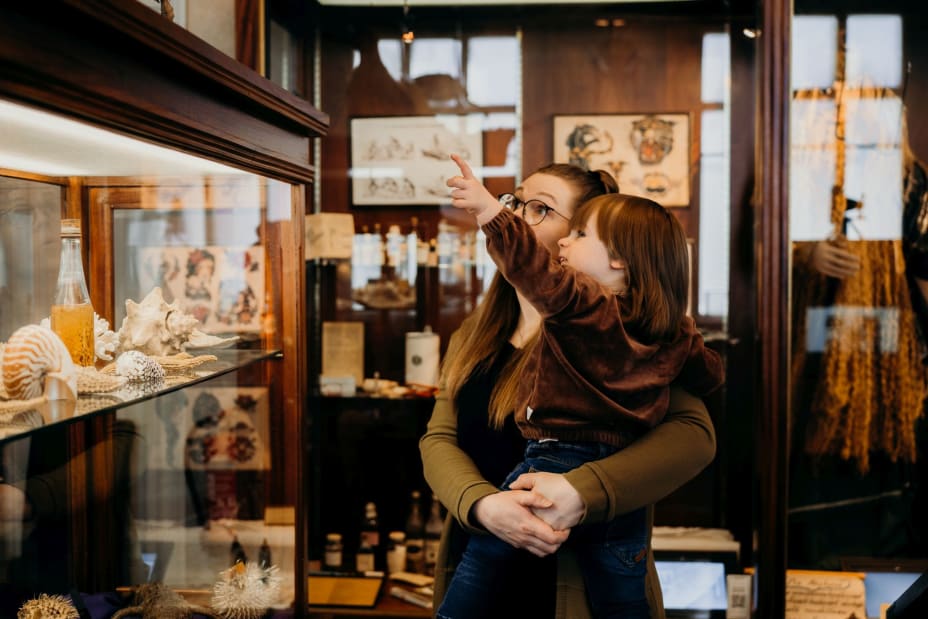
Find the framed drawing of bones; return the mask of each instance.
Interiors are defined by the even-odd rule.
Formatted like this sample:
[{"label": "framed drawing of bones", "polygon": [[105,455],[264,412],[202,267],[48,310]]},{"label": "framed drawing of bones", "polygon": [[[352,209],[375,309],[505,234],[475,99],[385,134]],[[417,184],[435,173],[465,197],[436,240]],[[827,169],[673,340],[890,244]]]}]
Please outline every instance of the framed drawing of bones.
[{"label": "framed drawing of bones", "polygon": [[457,153],[466,158],[478,175],[483,163],[483,134],[484,114],[440,114],[425,116],[354,118],[350,120],[351,143],[351,184],[353,205],[437,205],[450,202],[446,179],[455,169],[449,165],[451,153]]},{"label": "framed drawing of bones", "polygon": [[553,154],[556,162],[577,164],[589,170],[602,169],[610,171],[616,178],[623,193],[647,197],[667,207],[684,207],[690,204],[690,135],[688,114],[599,114],[595,115],[554,115],[553,128],[554,143]]}]

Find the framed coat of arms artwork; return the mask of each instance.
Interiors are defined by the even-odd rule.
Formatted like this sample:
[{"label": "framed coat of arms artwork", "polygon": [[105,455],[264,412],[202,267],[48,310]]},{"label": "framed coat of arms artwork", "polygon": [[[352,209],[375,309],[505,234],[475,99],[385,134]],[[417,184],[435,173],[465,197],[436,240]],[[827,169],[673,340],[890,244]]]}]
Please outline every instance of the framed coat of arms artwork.
[{"label": "framed coat of arms artwork", "polygon": [[577,164],[589,170],[603,169],[611,172],[617,180],[622,193],[647,197],[667,207],[684,207],[690,204],[690,135],[688,114],[599,114],[595,115],[562,115],[554,117],[554,162]]}]

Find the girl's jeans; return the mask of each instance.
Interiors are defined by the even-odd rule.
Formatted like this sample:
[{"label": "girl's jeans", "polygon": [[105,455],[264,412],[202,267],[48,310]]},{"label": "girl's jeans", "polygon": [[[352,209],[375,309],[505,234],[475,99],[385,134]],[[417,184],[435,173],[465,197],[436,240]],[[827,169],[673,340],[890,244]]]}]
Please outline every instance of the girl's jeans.
[{"label": "girl's jeans", "polygon": [[[650,616],[645,591],[645,581],[649,533],[645,507],[641,508],[608,522],[574,527],[567,542],[576,553],[594,617],[620,617],[624,619],[645,619]],[[507,574],[529,556],[527,551],[516,549],[493,535],[473,535],[470,539],[436,616],[440,619],[477,619],[489,615],[496,597],[519,593],[507,590]],[[615,452],[617,448],[599,443],[571,443],[559,441],[532,441],[528,442],[524,459],[509,475],[501,487],[505,489],[522,473],[539,471],[544,472],[563,473],[587,462],[600,459]],[[524,596],[533,596],[533,591],[523,591]]]}]

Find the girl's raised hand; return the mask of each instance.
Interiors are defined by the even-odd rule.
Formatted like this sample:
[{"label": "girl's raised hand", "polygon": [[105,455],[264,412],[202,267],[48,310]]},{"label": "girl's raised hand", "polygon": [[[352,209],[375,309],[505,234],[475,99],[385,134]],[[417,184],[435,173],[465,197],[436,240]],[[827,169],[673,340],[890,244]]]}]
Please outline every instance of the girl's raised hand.
[{"label": "girl's raised hand", "polygon": [[466,210],[476,216],[478,225],[485,223],[497,215],[502,208],[498,202],[474,175],[469,165],[458,155],[452,153],[451,158],[459,168],[461,174],[450,178],[446,182],[447,186],[451,187],[452,206]]}]

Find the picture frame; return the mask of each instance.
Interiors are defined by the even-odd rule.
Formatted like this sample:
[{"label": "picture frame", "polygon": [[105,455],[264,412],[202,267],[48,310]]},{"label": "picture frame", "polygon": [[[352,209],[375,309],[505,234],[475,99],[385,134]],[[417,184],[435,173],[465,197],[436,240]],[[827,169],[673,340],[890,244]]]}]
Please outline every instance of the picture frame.
[{"label": "picture frame", "polygon": [[690,119],[688,113],[641,113],[629,114],[557,115],[553,117],[553,157],[555,162],[576,164],[589,170],[604,169],[612,173],[617,180],[622,193],[650,198],[666,207],[687,207],[690,203]]},{"label": "picture frame", "polygon": [[457,170],[449,158],[452,153],[460,154],[478,174],[483,164],[483,132],[484,116],[480,114],[441,114],[421,116],[378,117],[359,117],[350,120],[350,171],[353,206],[376,205],[438,205],[450,203],[450,195],[444,181]]},{"label": "picture frame", "polygon": [[265,255],[263,246],[236,247],[214,246],[186,246],[182,247],[144,247],[139,252],[139,277],[142,290],[149,290],[156,286],[161,288],[166,302],[177,302],[179,309],[199,319],[203,333],[255,333],[261,330],[265,299]]}]

